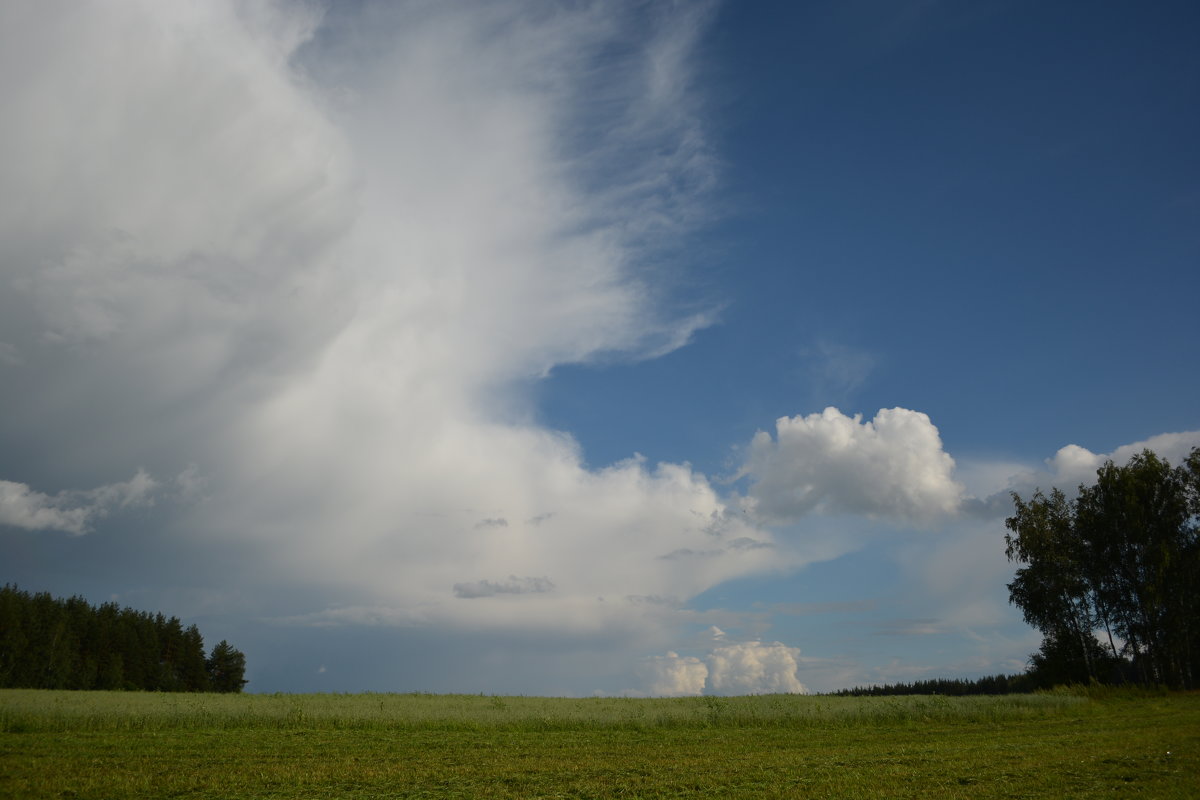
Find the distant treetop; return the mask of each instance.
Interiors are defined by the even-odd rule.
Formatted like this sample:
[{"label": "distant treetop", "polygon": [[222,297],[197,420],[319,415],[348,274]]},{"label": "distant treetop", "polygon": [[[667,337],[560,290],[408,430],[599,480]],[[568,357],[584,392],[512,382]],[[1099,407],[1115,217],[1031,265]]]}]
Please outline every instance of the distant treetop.
[{"label": "distant treetop", "polygon": [[240,692],[245,684],[245,656],[223,640],[206,659],[203,638],[195,625],[184,628],[178,618],[118,607],[114,602],[93,607],[81,596],[58,600],[47,593],[32,594],[7,584],[0,591],[0,688]]}]

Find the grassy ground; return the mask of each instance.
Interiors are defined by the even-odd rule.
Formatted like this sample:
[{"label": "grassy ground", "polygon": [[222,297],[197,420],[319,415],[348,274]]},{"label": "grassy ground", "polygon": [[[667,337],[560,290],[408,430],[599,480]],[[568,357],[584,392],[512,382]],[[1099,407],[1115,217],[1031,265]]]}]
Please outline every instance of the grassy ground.
[{"label": "grassy ground", "polygon": [[506,698],[470,696],[386,695],[239,696],[5,691],[0,693],[0,797],[43,798],[223,797],[276,798],[490,797],[501,798],[714,797],[732,798],[905,797],[922,798],[1121,797],[1190,798],[1200,796],[1200,694],[1108,694],[1092,697],[1066,694],[988,698],[842,698],[785,696],[659,700]]}]

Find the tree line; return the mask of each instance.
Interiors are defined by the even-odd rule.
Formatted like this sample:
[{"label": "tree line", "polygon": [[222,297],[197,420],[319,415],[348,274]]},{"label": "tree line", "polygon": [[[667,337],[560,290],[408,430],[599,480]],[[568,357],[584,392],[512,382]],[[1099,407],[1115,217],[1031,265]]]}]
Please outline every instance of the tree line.
[{"label": "tree line", "polygon": [[1040,688],[1050,688],[1039,685],[1034,675],[1027,673],[1018,675],[997,674],[973,680],[961,679],[936,679],[922,680],[910,683],[899,683],[840,690],[832,694],[838,696],[940,695],[955,696],[982,695],[998,695],[1014,693],[1027,693]]},{"label": "tree line", "polygon": [[0,688],[240,692],[245,684],[245,656],[223,640],[206,656],[203,639],[195,624],[184,628],[178,618],[123,608],[112,602],[93,607],[83,597],[54,598],[47,592],[32,594],[10,584],[0,589]]},{"label": "tree line", "polygon": [[1044,636],[1039,652],[1031,656],[1031,674],[1042,684],[1133,682],[1194,690],[1200,681],[1200,447],[1196,449],[1176,468],[1147,449],[1119,467],[1109,460],[1098,470],[1095,485],[1081,486],[1074,500],[1055,487],[1048,496],[1038,489],[1027,502],[1013,492],[1015,514],[1006,520],[1007,558],[1021,565],[1009,586],[1010,600]]}]

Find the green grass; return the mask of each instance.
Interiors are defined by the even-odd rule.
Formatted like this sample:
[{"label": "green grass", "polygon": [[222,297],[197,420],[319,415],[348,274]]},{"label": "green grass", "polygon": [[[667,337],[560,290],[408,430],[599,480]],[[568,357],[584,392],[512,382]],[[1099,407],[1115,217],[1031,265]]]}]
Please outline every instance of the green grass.
[{"label": "green grass", "polygon": [[502,697],[478,695],[380,694],[249,695],[121,692],[52,692],[36,690],[0,690],[0,732],[164,731],[169,730],[289,729],[320,730],[335,729],[544,730],[744,727],[851,726],[866,724],[897,724],[938,720],[979,722],[1043,717],[1086,706],[1089,700],[1072,694],[960,698],[934,696],[846,698],[781,695],[734,697],[695,697],[667,699]]},{"label": "green grass", "polygon": [[1070,693],[972,698],[922,697],[851,698],[784,696],[634,700],[368,694],[358,695],[201,695],[53,692],[0,690],[0,797],[39,798],[227,797],[274,798],[492,797],[497,798],[716,797],[920,797],[924,798],[1117,797],[1193,798],[1200,794],[1200,695],[1108,692],[1091,696]]}]

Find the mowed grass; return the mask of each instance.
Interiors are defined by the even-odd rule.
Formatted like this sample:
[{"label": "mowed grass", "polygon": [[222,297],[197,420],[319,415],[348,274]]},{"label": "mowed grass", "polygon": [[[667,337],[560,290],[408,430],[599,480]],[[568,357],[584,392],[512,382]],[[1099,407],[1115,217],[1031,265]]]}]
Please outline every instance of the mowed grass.
[{"label": "mowed grass", "polygon": [[244,798],[405,798],[432,797],[550,798],[667,797],[778,798],[1200,797],[1200,695],[1110,692],[961,698],[935,697],[844,698],[812,696],[657,699],[588,699],[370,694],[356,695],[204,695],[0,690],[0,797],[27,798],[237,797]]}]

